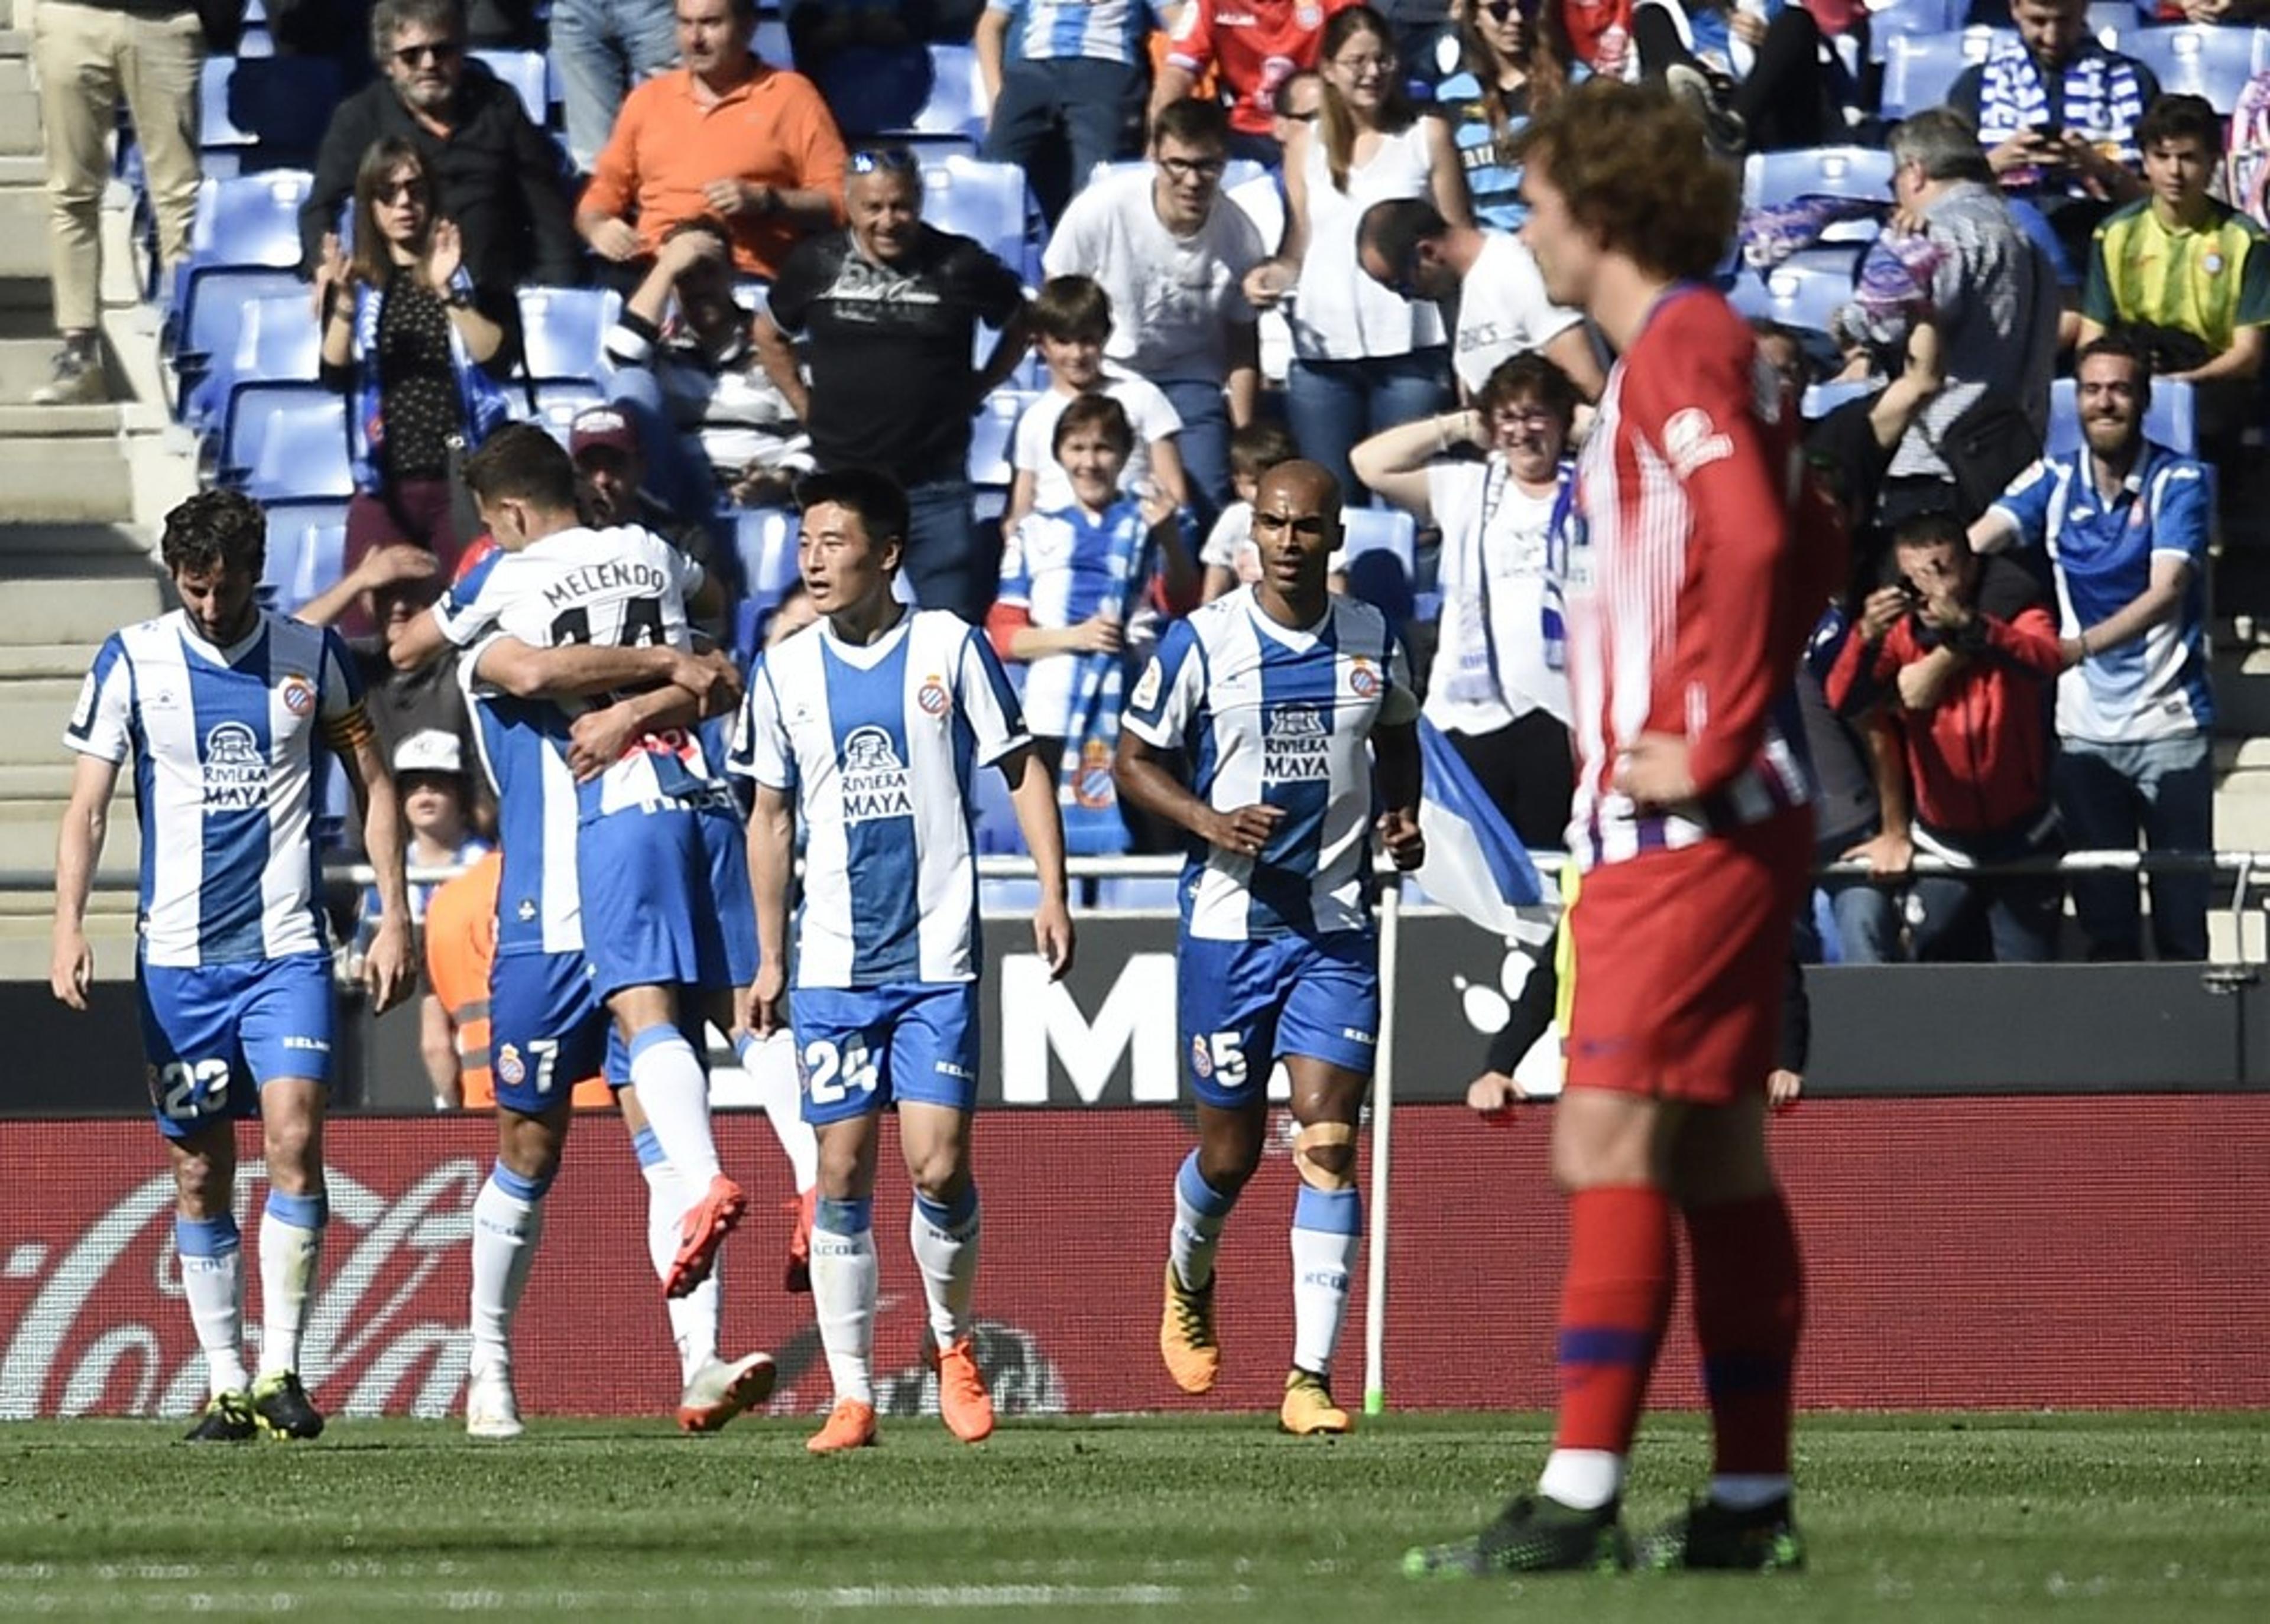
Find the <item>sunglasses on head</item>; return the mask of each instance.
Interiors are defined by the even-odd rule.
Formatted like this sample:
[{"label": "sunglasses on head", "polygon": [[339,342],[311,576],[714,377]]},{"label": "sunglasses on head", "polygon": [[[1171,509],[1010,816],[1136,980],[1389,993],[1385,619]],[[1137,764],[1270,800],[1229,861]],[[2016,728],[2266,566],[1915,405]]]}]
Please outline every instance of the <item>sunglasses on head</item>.
[{"label": "sunglasses on head", "polygon": [[463,53],[464,48],[460,42],[450,40],[402,47],[390,53],[397,63],[405,67],[423,66],[429,59],[435,66],[456,60]]},{"label": "sunglasses on head", "polygon": [[850,174],[863,175],[881,172],[905,174],[919,174],[919,164],[911,152],[901,147],[861,149],[852,153],[847,162]]}]

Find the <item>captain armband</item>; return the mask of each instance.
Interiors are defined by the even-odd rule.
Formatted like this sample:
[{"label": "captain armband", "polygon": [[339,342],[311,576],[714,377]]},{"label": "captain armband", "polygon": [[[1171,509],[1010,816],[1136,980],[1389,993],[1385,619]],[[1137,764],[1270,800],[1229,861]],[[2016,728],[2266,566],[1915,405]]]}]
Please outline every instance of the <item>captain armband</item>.
[{"label": "captain armband", "polygon": [[323,723],[323,733],[326,742],[336,751],[343,754],[357,750],[374,739],[375,731],[366,705],[358,701],[341,715]]}]

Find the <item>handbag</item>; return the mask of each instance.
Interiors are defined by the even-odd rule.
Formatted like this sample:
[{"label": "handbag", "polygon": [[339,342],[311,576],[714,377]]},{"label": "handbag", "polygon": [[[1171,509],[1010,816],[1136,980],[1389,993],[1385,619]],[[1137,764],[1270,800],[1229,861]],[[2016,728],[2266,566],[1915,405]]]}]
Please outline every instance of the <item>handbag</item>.
[{"label": "handbag", "polygon": [[2013,480],[2042,456],[2044,439],[2031,419],[2014,401],[1989,390],[1966,408],[1932,444],[1949,470],[1960,503],[1960,516],[1966,524],[1978,517],[2007,487]]}]

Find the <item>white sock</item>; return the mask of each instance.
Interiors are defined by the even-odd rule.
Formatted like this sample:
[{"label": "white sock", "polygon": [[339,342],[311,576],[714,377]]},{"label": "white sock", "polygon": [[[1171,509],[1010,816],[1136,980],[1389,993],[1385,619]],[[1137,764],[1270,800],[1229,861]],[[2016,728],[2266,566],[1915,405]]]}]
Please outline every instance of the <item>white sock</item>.
[{"label": "white sock", "polygon": [[871,1359],[873,1324],[877,1306],[879,1271],[872,1229],[872,1198],[836,1201],[820,1199],[812,1238],[812,1276],[815,1313],[836,1399],[873,1404]]},{"label": "white sock", "polygon": [[1597,1510],[1619,1498],[1627,1465],[1623,1455],[1606,1450],[1555,1448],[1551,1453],[1539,1483],[1539,1494],[1577,1510]]},{"label": "white sock", "polygon": [[1328,1379],[1346,1309],[1352,1274],[1362,1241],[1362,1211],[1360,1193],[1354,1189],[1324,1191],[1304,1184],[1298,1192],[1291,1234],[1294,1311],[1294,1366]]},{"label": "white sock", "polygon": [[660,1025],[641,1033],[629,1045],[630,1078],[655,1137],[687,1192],[689,1205],[701,1198],[722,1170],[711,1134],[707,1077],[689,1042],[676,1029]]},{"label": "white sock", "polygon": [[543,1227],[542,1201],[551,1181],[526,1179],[499,1162],[477,1196],[472,1212],[470,1367],[476,1371],[498,1366],[510,1367],[510,1328],[534,1261]]},{"label": "white sock", "polygon": [[801,1085],[796,1069],[794,1040],[783,1031],[762,1042],[746,1033],[739,1041],[738,1052],[743,1068],[757,1095],[768,1124],[791,1165],[793,1185],[799,1195],[812,1188],[818,1179],[819,1151],[815,1129],[803,1120],[801,1110]]},{"label": "white sock", "polygon": [[[680,1239],[680,1219],[692,1199],[663,1153],[649,1127],[634,1136],[634,1144],[649,1190],[647,1238],[650,1259],[658,1279],[666,1280]],[[721,1269],[714,1266],[708,1277],[690,1294],[665,1300],[669,1321],[681,1370],[681,1384],[690,1383],[694,1373],[716,1355],[721,1303],[718,1281]]]},{"label": "white sock", "polygon": [[978,1261],[982,1217],[976,1185],[968,1183],[961,1196],[951,1205],[936,1203],[916,1190],[910,1216],[910,1243],[924,1284],[932,1335],[941,1351],[970,1336],[972,1325],[970,1309]]},{"label": "white sock", "polygon": [[1169,1251],[1178,1278],[1186,1289],[1199,1290],[1212,1283],[1220,1236],[1237,1198],[1214,1190],[1199,1172],[1198,1153],[1193,1149],[1178,1168],[1175,1190],[1176,1215]]},{"label": "white sock", "polygon": [[241,1252],[240,1234],[233,1213],[225,1212],[216,1218],[202,1220],[176,1215],[174,1229],[184,1294],[208,1370],[209,1396],[248,1390],[249,1383],[241,1348]]},{"label": "white sock", "polygon": [[1753,1510],[1791,1494],[1792,1485],[1789,1473],[1771,1474],[1716,1474],[1710,1482],[1709,1497],[1713,1502],[1734,1510]]},{"label": "white sock", "polygon": [[258,1242],[263,1301],[263,1326],[259,1375],[298,1371],[301,1338],[319,1264],[323,1230],[328,1221],[328,1198],[323,1191],[308,1196],[290,1195],[271,1187],[265,1204]]}]

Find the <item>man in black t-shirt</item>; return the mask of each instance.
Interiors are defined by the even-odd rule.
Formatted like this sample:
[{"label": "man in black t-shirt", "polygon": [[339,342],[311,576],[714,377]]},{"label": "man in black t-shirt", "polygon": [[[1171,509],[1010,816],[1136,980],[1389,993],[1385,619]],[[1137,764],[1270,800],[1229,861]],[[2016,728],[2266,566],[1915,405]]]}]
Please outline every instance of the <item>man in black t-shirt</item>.
[{"label": "man in black t-shirt", "polygon": [[[812,455],[823,471],[863,465],[890,472],[907,489],[910,513],[905,568],[920,604],[981,621],[998,587],[998,538],[981,535],[974,522],[968,468],[972,415],[1016,367],[1030,341],[1025,297],[1017,275],[972,240],[935,230],[920,220],[924,178],[903,148],[853,153],[845,182],[847,228],[807,238],[792,250],[753,329],[763,366],[811,434]],[[998,329],[1001,337],[982,371],[972,363],[978,323]],[[790,335],[802,336],[811,374],[809,386],[798,369]]]}]

